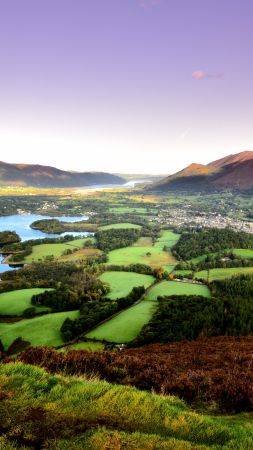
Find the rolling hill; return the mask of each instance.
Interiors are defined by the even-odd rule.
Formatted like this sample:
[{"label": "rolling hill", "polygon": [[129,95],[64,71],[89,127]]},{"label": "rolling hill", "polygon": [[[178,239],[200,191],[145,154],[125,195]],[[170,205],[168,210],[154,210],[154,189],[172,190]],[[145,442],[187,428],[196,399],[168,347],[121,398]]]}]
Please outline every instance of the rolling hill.
[{"label": "rolling hill", "polygon": [[117,184],[125,184],[125,179],[121,177],[108,173],[98,172],[78,172],[64,171],[50,166],[23,164],[13,164],[2,162],[0,162],[0,186],[15,186],[50,187],[78,187],[94,185]]},{"label": "rolling hill", "polygon": [[234,190],[239,191],[249,191],[253,190],[253,151],[247,151],[228,156],[205,165],[193,163],[175,174],[167,177],[157,183],[152,184],[148,189],[167,191],[182,191],[186,192],[211,191]]}]

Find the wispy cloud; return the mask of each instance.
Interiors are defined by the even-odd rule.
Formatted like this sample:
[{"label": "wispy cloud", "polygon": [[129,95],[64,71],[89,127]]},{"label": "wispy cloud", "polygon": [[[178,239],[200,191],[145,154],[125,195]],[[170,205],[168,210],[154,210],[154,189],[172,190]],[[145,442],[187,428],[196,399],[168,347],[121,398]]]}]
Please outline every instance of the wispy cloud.
[{"label": "wispy cloud", "polygon": [[138,3],[141,8],[146,9],[150,9],[150,8],[158,6],[160,3],[161,5],[162,0],[138,0]]},{"label": "wispy cloud", "polygon": [[185,139],[187,136],[192,130],[192,129],[193,128],[189,127],[186,129],[180,134],[179,139],[180,140],[185,140]]},{"label": "wispy cloud", "polygon": [[209,73],[201,70],[197,70],[192,73],[192,78],[197,81],[200,81],[204,79],[222,79],[224,78],[224,74],[222,72],[216,73]]}]

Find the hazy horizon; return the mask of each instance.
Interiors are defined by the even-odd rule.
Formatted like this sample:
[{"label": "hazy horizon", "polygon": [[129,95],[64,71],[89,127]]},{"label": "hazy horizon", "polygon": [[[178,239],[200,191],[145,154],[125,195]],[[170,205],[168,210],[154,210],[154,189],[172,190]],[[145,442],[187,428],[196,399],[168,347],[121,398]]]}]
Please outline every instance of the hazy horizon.
[{"label": "hazy horizon", "polygon": [[45,0],[38,2],[27,0],[0,1],[0,137],[1,159],[6,162],[48,165],[67,170],[146,174],[171,174],[194,162],[205,164],[230,154],[253,149],[252,111],[253,95],[253,65],[252,61],[253,33],[252,24],[253,4],[251,0],[138,0],[121,1],[117,0]]}]

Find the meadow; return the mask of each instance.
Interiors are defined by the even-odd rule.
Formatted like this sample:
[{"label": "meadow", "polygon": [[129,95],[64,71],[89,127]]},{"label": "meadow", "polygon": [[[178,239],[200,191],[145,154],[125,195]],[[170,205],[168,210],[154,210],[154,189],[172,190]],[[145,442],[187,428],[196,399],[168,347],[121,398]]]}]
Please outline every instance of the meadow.
[{"label": "meadow", "polygon": [[204,270],[195,273],[195,278],[201,278],[210,281],[228,278],[230,278],[237,275],[244,274],[253,274],[253,267],[237,267],[235,268],[222,268],[210,269],[210,271]]},{"label": "meadow", "polygon": [[232,251],[234,254],[239,256],[243,258],[250,259],[252,258],[253,260],[253,249],[232,249]]},{"label": "meadow", "polygon": [[164,246],[168,246],[168,249],[174,245],[180,236],[168,230],[164,230],[161,235],[161,236],[153,246],[150,238],[141,237],[133,246],[117,249],[108,253],[108,265],[126,265],[138,263],[147,265],[153,268],[162,267],[169,272],[172,271],[177,261],[169,251],[163,251]]},{"label": "meadow", "polygon": [[93,238],[82,238],[80,239],[76,239],[72,241],[69,241],[61,243],[44,244],[34,245],[32,248],[32,253],[24,258],[24,263],[29,264],[35,261],[43,260],[42,259],[52,255],[53,257],[57,259],[61,257],[64,251],[69,250],[77,249],[81,249],[86,241],[89,240],[89,241]]},{"label": "meadow", "polygon": [[116,223],[114,224],[113,224],[102,226],[99,227],[99,230],[104,231],[102,230],[119,229],[133,229],[131,228],[137,229],[141,229],[141,226],[136,224],[128,223]]},{"label": "meadow", "polygon": [[103,350],[104,349],[104,345],[103,343],[88,341],[86,342],[80,342],[63,347],[59,349],[59,351],[78,350],[97,351]]},{"label": "meadow", "polygon": [[[30,307],[33,307],[31,300],[32,296],[41,293],[46,291],[44,290],[50,290],[52,289],[36,288],[32,288],[30,289],[23,289],[6,292],[0,294],[0,315],[9,315],[18,316],[23,314],[24,310]],[[36,313],[44,311],[50,309],[45,307],[35,307]]]},{"label": "meadow", "polygon": [[92,339],[100,340],[104,340],[108,342],[123,343],[127,343],[131,341],[136,338],[139,333],[144,325],[149,322],[155,310],[156,304],[153,302],[142,301],[136,305],[135,305],[120,313],[116,316],[110,320],[100,325],[92,331],[87,334],[86,337]]},{"label": "meadow", "polygon": [[26,319],[13,323],[0,323],[0,338],[6,350],[18,336],[19,337],[35,346],[45,345],[46,346],[57,346],[63,344],[63,342],[60,330],[62,324],[66,318],[74,319],[79,317],[79,311],[69,311],[67,312],[51,313],[30,319]]},{"label": "meadow", "polygon": [[134,287],[139,286],[143,286],[146,288],[150,286],[155,280],[153,276],[149,275],[145,275],[132,272],[112,271],[105,272],[99,277],[101,281],[110,284],[110,292],[105,296],[113,300],[114,300],[128,295]]},{"label": "meadow", "polygon": [[41,368],[17,362],[0,365],[0,385],[2,396],[0,411],[0,420],[3,431],[0,438],[0,448],[7,450],[23,447],[25,435],[26,448],[39,448],[55,450],[74,450],[87,449],[94,450],[123,449],[134,450],[138,449],[153,450],[157,449],[164,450],[252,450],[253,438],[251,415],[243,421],[238,418],[222,417],[213,417],[195,412],[181,400],[173,396],[160,396],[156,394],[138,390],[132,387],[110,384],[104,381],[86,380],[80,377],[62,376],[48,373]]},{"label": "meadow", "polygon": [[184,295],[201,295],[206,297],[210,297],[210,293],[208,287],[205,285],[173,281],[163,281],[150,289],[145,298],[147,300],[156,300],[158,296]]}]

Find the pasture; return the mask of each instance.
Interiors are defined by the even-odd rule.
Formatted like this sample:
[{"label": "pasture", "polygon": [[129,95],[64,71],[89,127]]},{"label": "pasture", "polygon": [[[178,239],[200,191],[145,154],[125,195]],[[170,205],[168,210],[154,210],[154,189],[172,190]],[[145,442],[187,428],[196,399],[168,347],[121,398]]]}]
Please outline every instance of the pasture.
[{"label": "pasture", "polygon": [[4,345],[5,351],[17,337],[21,337],[23,340],[28,341],[34,346],[57,346],[63,344],[63,342],[60,331],[61,326],[67,317],[71,319],[75,319],[79,317],[79,311],[70,311],[66,312],[63,312],[48,314],[30,319],[23,320],[13,323],[0,323],[0,339]]},{"label": "pasture", "polygon": [[157,300],[158,295],[159,296],[184,295],[199,295],[207,297],[210,297],[210,293],[208,288],[206,285],[202,285],[175,281],[164,281],[151,288],[145,298],[145,300]]},{"label": "pasture", "polygon": [[113,300],[119,298],[124,297],[128,295],[134,287],[140,286],[144,286],[146,288],[150,286],[155,280],[153,276],[149,275],[145,275],[132,272],[114,271],[105,272],[99,277],[101,281],[109,284],[111,291],[105,296]]},{"label": "pasture", "polygon": [[88,341],[86,342],[81,342],[77,343],[67,346],[60,348],[59,351],[78,350],[96,351],[103,350],[104,348],[104,344],[97,342]]},{"label": "pasture", "polygon": [[236,268],[222,268],[210,269],[209,273],[208,277],[208,272],[209,271],[205,270],[200,271],[195,274],[195,278],[201,278],[210,281],[222,279],[230,278],[233,276],[244,274],[253,274],[253,267],[238,267]]},{"label": "pasture", "polygon": [[35,261],[43,260],[45,258],[52,255],[56,260],[62,256],[63,252],[69,249],[73,250],[74,249],[81,249],[86,241],[94,240],[94,238],[87,237],[89,238],[74,239],[76,240],[69,241],[62,243],[53,243],[34,245],[32,248],[32,253],[24,258],[24,263],[30,264]]},{"label": "pasture", "polygon": [[139,304],[135,305],[120,313],[116,316],[110,320],[102,324],[92,331],[87,334],[86,337],[91,339],[104,340],[108,342],[122,343],[126,343],[130,342],[137,337],[141,330],[144,325],[149,322],[156,308],[155,302],[141,301]]},{"label": "pasture", "polygon": [[150,237],[141,237],[133,246],[117,249],[108,253],[108,264],[123,265],[135,264],[136,263],[145,264],[153,268],[162,267],[169,272],[172,271],[177,261],[169,251],[163,251],[164,246],[170,247],[174,245],[179,238],[179,235],[169,230],[164,230],[156,243],[153,245]]},{"label": "pasture", "polygon": [[253,249],[232,249],[232,251],[234,254],[246,259],[250,259],[252,258],[253,260]]},{"label": "pasture", "polygon": [[141,226],[136,224],[128,223],[116,223],[114,224],[107,225],[103,226],[100,226],[99,229],[100,231],[114,229],[141,229]]},{"label": "pasture", "polygon": [[[18,316],[23,314],[24,310],[28,308],[33,306],[31,302],[32,295],[36,295],[46,291],[47,290],[51,290],[53,289],[35,288],[29,289],[23,289],[6,292],[0,294],[0,315],[4,315],[8,316],[9,315]],[[35,307],[36,313],[44,311],[50,308],[44,307]]]}]

